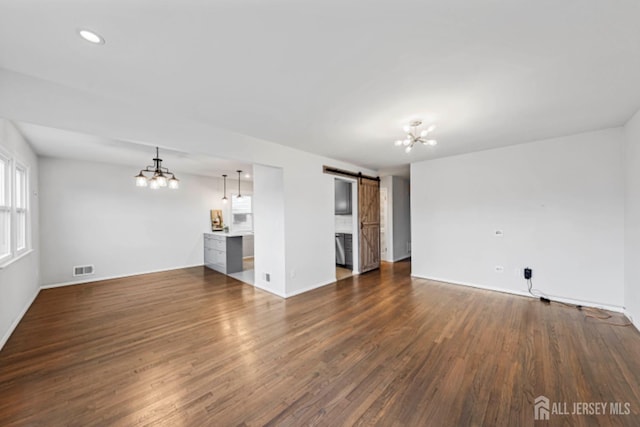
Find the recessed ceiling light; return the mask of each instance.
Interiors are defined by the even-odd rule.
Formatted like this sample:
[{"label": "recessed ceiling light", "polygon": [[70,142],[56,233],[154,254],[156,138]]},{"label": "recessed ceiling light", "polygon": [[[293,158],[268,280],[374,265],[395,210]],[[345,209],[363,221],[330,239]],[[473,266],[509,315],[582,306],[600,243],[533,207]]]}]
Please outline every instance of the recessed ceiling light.
[{"label": "recessed ceiling light", "polygon": [[96,44],[104,44],[105,42],[104,38],[92,31],[85,29],[78,29],[78,34],[85,40],[91,43]]},{"label": "recessed ceiling light", "polygon": [[243,176],[247,179],[251,178],[251,175],[248,173],[247,173]]}]

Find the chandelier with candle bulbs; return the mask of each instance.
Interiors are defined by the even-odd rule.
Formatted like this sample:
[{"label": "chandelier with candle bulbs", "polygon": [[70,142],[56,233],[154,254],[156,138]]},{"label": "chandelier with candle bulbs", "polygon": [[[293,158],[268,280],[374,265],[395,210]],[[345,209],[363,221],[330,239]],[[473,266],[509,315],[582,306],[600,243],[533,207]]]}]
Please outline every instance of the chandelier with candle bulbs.
[{"label": "chandelier with candle bulbs", "polygon": [[431,146],[437,145],[437,140],[428,138],[431,132],[435,129],[435,125],[431,125],[427,128],[420,131],[418,129],[422,124],[422,120],[415,120],[404,126],[403,129],[406,135],[404,139],[399,139],[395,141],[394,146],[405,146],[405,153],[410,153],[416,143],[420,143],[424,145]]}]

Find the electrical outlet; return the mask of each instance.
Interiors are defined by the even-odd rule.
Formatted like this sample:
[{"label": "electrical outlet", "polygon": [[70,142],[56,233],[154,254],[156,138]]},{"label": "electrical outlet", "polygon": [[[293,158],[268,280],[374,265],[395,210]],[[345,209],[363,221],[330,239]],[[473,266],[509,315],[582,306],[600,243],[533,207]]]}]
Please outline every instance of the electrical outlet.
[{"label": "electrical outlet", "polygon": [[499,265],[497,266],[495,266],[495,272],[499,273],[503,273],[504,271],[504,267]]},{"label": "electrical outlet", "polygon": [[525,268],[523,273],[524,275],[524,279],[528,280],[532,278],[532,269],[527,267],[528,268]]},{"label": "electrical outlet", "polygon": [[503,230],[499,230],[499,229],[494,231],[494,236],[497,237],[503,237],[504,235],[504,234]]},{"label": "electrical outlet", "polygon": [[264,275],[265,279],[266,282],[270,282],[270,275],[269,273],[265,273]]}]

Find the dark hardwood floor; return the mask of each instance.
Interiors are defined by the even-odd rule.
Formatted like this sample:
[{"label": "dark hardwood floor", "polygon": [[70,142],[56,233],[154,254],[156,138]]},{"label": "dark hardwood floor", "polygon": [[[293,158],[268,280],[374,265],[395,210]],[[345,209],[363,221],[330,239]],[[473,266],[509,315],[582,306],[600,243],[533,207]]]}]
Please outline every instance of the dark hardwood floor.
[{"label": "dark hardwood floor", "polygon": [[193,268],[42,291],[0,354],[0,426],[21,425],[126,425],[211,426],[261,425],[348,425],[449,426],[468,425],[511,426],[534,425],[533,399],[543,394],[553,402],[566,402],[569,412],[574,402],[629,402],[630,415],[553,415],[545,425],[640,425],[640,334],[634,329],[611,326],[562,305],[545,305],[533,299],[411,278],[409,262],[402,262],[285,300],[204,268]]}]

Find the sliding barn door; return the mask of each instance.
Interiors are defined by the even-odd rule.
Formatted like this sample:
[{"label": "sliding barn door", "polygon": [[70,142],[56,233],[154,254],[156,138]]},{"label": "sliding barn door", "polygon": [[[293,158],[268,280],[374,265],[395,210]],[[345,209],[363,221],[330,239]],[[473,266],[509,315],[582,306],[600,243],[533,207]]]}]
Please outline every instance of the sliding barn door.
[{"label": "sliding barn door", "polygon": [[380,197],[379,180],[369,179],[360,176],[358,183],[358,210],[360,229],[360,272],[362,273],[379,268],[380,264]]}]

